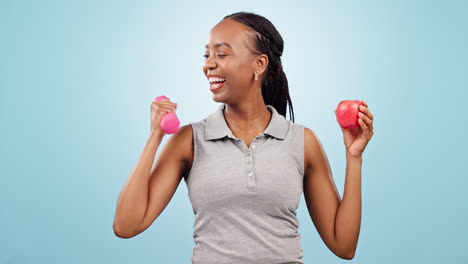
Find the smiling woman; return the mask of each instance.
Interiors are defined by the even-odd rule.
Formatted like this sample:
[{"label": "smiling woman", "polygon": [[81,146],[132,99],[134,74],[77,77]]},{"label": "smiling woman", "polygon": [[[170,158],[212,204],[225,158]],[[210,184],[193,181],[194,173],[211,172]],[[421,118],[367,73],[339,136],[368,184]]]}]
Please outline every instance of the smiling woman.
[{"label": "smiling woman", "polygon": [[[272,23],[267,19],[256,14],[244,12],[238,12],[227,16],[210,31],[209,44],[205,45],[206,51],[204,56],[206,60],[203,70],[207,77],[220,77],[226,81],[226,85],[214,83],[210,79],[210,88],[212,92],[216,92],[220,91],[222,87],[226,86],[225,91],[231,85],[237,87],[235,95],[248,92],[238,89],[244,87],[250,91],[257,91],[254,89],[249,89],[252,73],[254,74],[254,81],[261,80],[261,94],[266,105],[272,105],[281,115],[286,116],[287,106],[289,105],[290,118],[294,121],[294,113],[291,99],[289,95],[288,82],[282,67],[281,58],[283,51],[284,45],[282,37]],[[215,97],[215,101],[221,100],[221,95]],[[216,62],[217,69],[213,69],[213,62]],[[219,75],[218,72],[223,72],[223,75]],[[229,73],[229,75],[222,76]],[[228,77],[230,80],[224,78]]]},{"label": "smiling woman", "polygon": [[[245,264],[264,263],[304,263],[301,236],[298,231],[299,223],[295,213],[303,192],[310,216],[327,247],[337,256],[347,259],[353,258],[359,233],[361,207],[360,200],[361,154],[372,133],[372,115],[365,105],[360,116],[364,116],[360,123],[365,133],[359,130],[344,131],[347,161],[345,199],[341,200],[334,184],[329,164],[320,142],[313,131],[295,122],[287,79],[282,66],[283,38],[269,20],[255,13],[239,12],[227,16],[211,29],[206,47],[203,71],[209,82],[214,101],[221,103],[217,110],[206,118],[182,127],[169,139],[152,167],[152,163],[163,136],[156,122],[143,153],[120,195],[113,229],[119,237],[132,237],[144,231],[162,212],[174,194],[181,180],[185,180],[195,216],[193,237],[195,244],[191,263],[241,263]],[[175,111],[175,105],[169,101],[154,106],[162,112]],[[288,104],[291,120],[285,120]]]},{"label": "smiling woman", "polygon": [[303,189],[304,161],[304,126],[285,119],[288,103],[293,120],[292,103],[289,95],[287,79],[281,64],[283,41],[278,31],[268,19],[253,13],[239,12],[227,16],[211,29],[205,49],[203,71],[209,82],[214,101],[223,103],[216,112],[201,121],[191,123],[193,135],[194,155],[191,169],[185,179],[195,214],[193,263],[303,263],[303,253],[296,212]]}]

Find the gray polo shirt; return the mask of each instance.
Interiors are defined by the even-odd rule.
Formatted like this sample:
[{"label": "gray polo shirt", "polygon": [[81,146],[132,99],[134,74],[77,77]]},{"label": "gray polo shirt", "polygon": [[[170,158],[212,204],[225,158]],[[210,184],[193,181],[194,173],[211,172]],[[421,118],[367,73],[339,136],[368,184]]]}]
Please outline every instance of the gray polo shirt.
[{"label": "gray polo shirt", "polygon": [[266,107],[273,115],[267,128],[254,139],[248,148],[241,138],[235,137],[227,125],[223,112],[226,105],[222,103],[217,111],[200,121],[189,123],[193,126],[194,159],[190,173],[185,180],[195,217],[193,238],[195,245],[191,259],[193,264],[229,263],[244,264],[254,263],[256,264],[303,263],[303,252],[301,244],[301,236],[298,232],[299,224],[296,213],[303,190],[304,150],[304,127],[284,118],[270,104]]}]

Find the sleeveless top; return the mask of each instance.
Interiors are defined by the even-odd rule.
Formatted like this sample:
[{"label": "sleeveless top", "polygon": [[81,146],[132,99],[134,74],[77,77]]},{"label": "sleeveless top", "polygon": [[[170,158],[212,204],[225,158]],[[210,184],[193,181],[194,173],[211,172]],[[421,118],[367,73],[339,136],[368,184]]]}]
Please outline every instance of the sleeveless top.
[{"label": "sleeveless top", "polygon": [[304,150],[304,126],[285,119],[273,106],[267,104],[267,109],[273,114],[268,127],[247,146],[242,139],[235,137],[225,121],[224,112],[226,105],[222,104],[217,111],[200,121],[190,123],[193,129],[194,157],[190,173],[184,178],[195,217],[193,237],[195,245],[191,259],[192,264],[230,263],[255,264],[303,263],[303,252],[301,244],[301,236],[298,232],[299,224],[296,213],[303,190]]}]

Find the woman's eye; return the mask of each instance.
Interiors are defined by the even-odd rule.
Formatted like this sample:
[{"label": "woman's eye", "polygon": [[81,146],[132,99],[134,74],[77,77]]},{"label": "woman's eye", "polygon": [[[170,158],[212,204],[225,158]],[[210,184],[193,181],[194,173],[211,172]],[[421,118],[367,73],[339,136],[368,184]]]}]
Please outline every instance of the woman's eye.
[{"label": "woman's eye", "polygon": [[[228,55],[222,54],[218,54],[219,57],[224,57]],[[208,55],[203,55],[204,58],[208,58],[210,56]]]}]

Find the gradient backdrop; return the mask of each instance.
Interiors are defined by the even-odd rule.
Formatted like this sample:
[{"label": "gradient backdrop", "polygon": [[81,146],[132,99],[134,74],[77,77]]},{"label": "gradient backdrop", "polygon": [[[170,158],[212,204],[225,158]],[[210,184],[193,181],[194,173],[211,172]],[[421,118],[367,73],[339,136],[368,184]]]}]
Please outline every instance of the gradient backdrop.
[{"label": "gradient backdrop", "polygon": [[347,99],[366,100],[374,116],[374,136],[364,152],[362,185],[363,205],[361,234],[355,258],[350,261],[339,259],[324,244],[311,221],[303,196],[298,211],[305,263],[468,263],[467,200],[466,195],[468,154],[466,104],[467,90],[468,2],[463,1],[187,1],[5,1],[0,2],[0,125],[1,182],[0,187],[0,263],[189,263],[194,245],[192,235],[194,217],[184,180],[166,209],[147,231],[131,239],[122,239],[115,236],[112,228],[117,196],[141,153],[149,135],[151,101],[157,95],[166,95],[178,104],[178,115],[182,124],[203,119],[217,109],[202,70],[204,47],[210,29],[226,15],[238,11],[256,12],[270,19],[285,39],[285,49],[282,59],[288,79],[297,122],[315,130],[326,151],[341,196],[344,188],[345,155],[342,135],[333,112],[339,101]]}]

